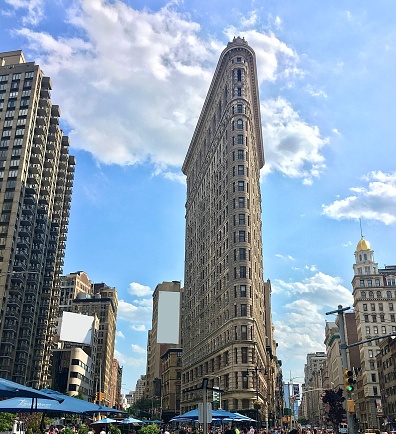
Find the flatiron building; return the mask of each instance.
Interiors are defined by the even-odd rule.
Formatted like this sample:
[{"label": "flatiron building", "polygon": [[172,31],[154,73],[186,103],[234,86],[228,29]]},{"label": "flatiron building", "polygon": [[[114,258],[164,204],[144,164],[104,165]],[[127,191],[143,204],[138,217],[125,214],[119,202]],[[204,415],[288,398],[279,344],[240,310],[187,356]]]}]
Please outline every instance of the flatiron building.
[{"label": "flatiron building", "polygon": [[0,377],[38,388],[50,384],[50,368],[53,343],[54,323],[57,317],[60,290],[59,279],[62,271],[76,158],[69,155],[69,139],[63,133],[59,125],[60,108],[51,101],[51,81],[34,62],[26,62],[22,50],[0,53],[0,255]]},{"label": "flatiron building", "polygon": [[269,418],[269,394],[273,394],[275,374],[271,369],[275,351],[270,311],[270,282],[263,282],[263,274],[260,170],[264,164],[264,159],[258,83],[255,53],[245,40],[239,37],[228,44],[221,55],[182,168],[187,180],[185,254],[185,278],[182,307],[182,339],[183,357],[181,411],[189,411],[202,401],[202,392],[192,390],[201,387],[203,377],[209,378],[209,387],[219,387],[222,391],[218,406],[232,411],[260,409]]}]

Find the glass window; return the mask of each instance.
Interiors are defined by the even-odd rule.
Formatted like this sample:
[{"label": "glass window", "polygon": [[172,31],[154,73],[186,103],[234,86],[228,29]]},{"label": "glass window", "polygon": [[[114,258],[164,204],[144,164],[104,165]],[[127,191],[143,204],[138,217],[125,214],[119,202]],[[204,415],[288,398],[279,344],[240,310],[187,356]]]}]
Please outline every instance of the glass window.
[{"label": "glass window", "polygon": [[386,296],[387,294],[387,298],[392,298],[392,296],[391,291],[387,291]]},{"label": "glass window", "polygon": [[368,304],[363,304],[363,311],[367,311],[368,310],[367,305]]},{"label": "glass window", "polygon": [[241,81],[241,75],[242,77],[241,70],[242,69],[238,69],[237,72],[237,81],[241,82],[239,81]]},{"label": "glass window", "polygon": [[366,292],[365,291],[361,291],[361,298],[366,298]]},{"label": "glass window", "polygon": [[243,340],[247,340],[247,326],[245,325],[241,325],[241,339]]},{"label": "glass window", "polygon": [[245,304],[241,304],[241,316],[247,316],[247,305]]},{"label": "glass window", "polygon": [[389,310],[392,311],[394,310],[394,306],[393,303],[389,303]]},{"label": "glass window", "polygon": [[239,275],[241,275],[238,277],[242,278],[246,278],[246,266],[240,266],[240,271]]},{"label": "glass window", "polygon": [[239,224],[241,225],[243,224],[244,226],[245,222],[245,214],[239,214]]},{"label": "glass window", "polygon": [[374,335],[378,335],[378,326],[373,326],[373,331]]},{"label": "glass window", "polygon": [[369,291],[368,295],[370,299],[371,298],[374,298],[374,292],[373,291]]},{"label": "glass window", "polygon": [[243,160],[244,158],[244,151],[242,150],[238,150],[237,152],[237,156],[238,160]]},{"label": "glass window", "polygon": [[375,303],[370,303],[371,311],[375,311]]},{"label": "glass window", "polygon": [[240,285],[240,296],[242,297],[246,297],[246,285]]},{"label": "glass window", "polygon": [[243,146],[243,135],[239,134],[237,137],[237,142],[240,146],[242,144]]},{"label": "glass window", "polygon": [[237,88],[237,96],[242,96],[242,90],[239,86],[239,88]]},{"label": "glass window", "polygon": [[243,230],[239,231],[239,242],[245,242],[245,231],[241,231]]},{"label": "glass window", "polygon": [[243,120],[239,119],[237,121],[237,128],[238,130],[242,130],[243,128]]},{"label": "glass window", "polygon": [[238,181],[238,191],[244,191],[244,181]]},{"label": "glass window", "polygon": [[244,166],[242,165],[238,165],[238,175],[244,175]]},{"label": "glass window", "polygon": [[238,208],[244,208],[245,206],[245,198],[243,197],[239,197],[238,200]]},{"label": "glass window", "polygon": [[364,284],[364,280],[362,279],[360,279],[360,287],[364,287],[365,285]]},{"label": "glass window", "polygon": [[370,326],[366,326],[365,328],[367,336],[368,335],[370,335]]},{"label": "glass window", "polygon": [[239,248],[239,259],[242,260],[246,260],[246,248]]}]

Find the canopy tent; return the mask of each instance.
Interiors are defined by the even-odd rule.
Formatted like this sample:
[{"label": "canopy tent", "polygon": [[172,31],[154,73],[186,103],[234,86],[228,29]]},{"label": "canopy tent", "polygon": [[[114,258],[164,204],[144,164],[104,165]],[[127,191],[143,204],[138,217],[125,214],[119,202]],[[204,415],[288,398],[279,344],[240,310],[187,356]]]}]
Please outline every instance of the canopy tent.
[{"label": "canopy tent", "polygon": [[[22,412],[49,412],[83,414],[106,413],[125,413],[121,410],[115,409],[99,405],[83,400],[71,397],[49,389],[44,389],[40,391],[46,397],[45,399],[39,398],[37,399],[34,407],[32,407],[29,399],[23,398],[13,398],[0,401],[0,412],[7,412],[11,413]],[[62,399],[61,403],[56,399]]]},{"label": "canopy tent", "polygon": [[156,419],[158,420],[143,420],[142,422],[146,424],[161,424],[162,422],[163,421]]},{"label": "canopy tent", "polygon": [[96,425],[101,424],[105,425],[108,424],[118,423],[118,421],[114,419],[108,418],[103,418],[105,419],[98,420],[92,423],[91,425]]},{"label": "canopy tent", "polygon": [[49,397],[44,394],[40,391],[6,379],[0,378],[0,397],[5,397],[12,398],[16,397],[31,398],[43,398],[47,399],[56,400],[63,403],[63,397]]}]

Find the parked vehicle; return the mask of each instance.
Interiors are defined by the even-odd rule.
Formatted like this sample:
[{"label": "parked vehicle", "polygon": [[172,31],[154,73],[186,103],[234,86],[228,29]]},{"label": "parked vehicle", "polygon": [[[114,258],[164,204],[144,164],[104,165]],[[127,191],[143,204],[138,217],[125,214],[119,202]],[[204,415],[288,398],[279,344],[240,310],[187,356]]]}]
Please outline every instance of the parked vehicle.
[{"label": "parked vehicle", "polygon": [[345,423],[340,423],[339,426],[339,434],[347,434],[348,432],[348,425]]}]

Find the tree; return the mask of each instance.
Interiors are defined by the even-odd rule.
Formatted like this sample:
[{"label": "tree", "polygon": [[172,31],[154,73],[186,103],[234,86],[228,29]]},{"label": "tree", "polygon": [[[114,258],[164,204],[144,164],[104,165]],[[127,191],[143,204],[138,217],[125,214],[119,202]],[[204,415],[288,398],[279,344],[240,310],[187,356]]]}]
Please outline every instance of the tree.
[{"label": "tree", "polygon": [[326,414],[327,412],[328,419],[333,425],[338,434],[338,426],[343,420],[346,416],[346,413],[342,405],[345,400],[343,396],[343,390],[339,389],[338,391],[330,390],[326,390],[322,398],[323,403],[327,405]]},{"label": "tree", "polygon": [[139,434],[157,434],[159,433],[159,429],[157,425],[155,424],[144,425],[139,431]]},{"label": "tree", "polygon": [[14,414],[6,413],[0,413],[0,432],[5,431],[11,431],[13,426],[14,421],[16,416]]}]

